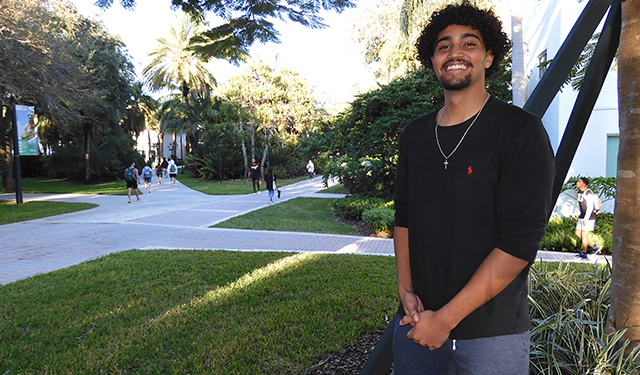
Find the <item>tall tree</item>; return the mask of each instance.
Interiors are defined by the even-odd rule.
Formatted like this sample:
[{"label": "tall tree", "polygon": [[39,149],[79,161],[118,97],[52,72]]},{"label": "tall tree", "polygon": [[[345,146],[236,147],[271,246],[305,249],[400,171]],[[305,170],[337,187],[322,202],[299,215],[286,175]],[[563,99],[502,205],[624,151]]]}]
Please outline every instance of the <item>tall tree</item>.
[{"label": "tall tree", "polygon": [[627,0],[622,3],[622,26],[619,49],[618,92],[620,136],[617,177],[617,192],[613,232],[613,261],[612,301],[610,314],[614,328],[618,330],[626,330],[623,337],[631,343],[629,349],[640,345],[640,278],[637,273],[640,268],[640,198],[640,184],[638,178],[640,167],[640,114],[637,110],[640,106],[640,91],[637,80],[640,75],[640,22],[640,0]]},{"label": "tall tree", "polygon": [[[282,139],[288,139],[293,142],[310,126],[312,121],[320,116],[315,106],[315,100],[307,83],[301,79],[298,73],[288,69],[274,70],[262,62],[249,65],[244,71],[230,79],[228,84],[224,88],[223,93],[231,101],[240,103],[251,115],[250,122],[243,123],[251,141],[251,158],[256,158],[256,139],[258,132],[262,132],[266,141],[278,135]],[[268,153],[269,142],[263,142],[262,166]]]},{"label": "tall tree", "polygon": [[[168,37],[157,39],[158,46],[149,54],[154,58],[150,64],[143,69],[143,77],[152,91],[158,91],[164,89],[179,90],[186,109],[186,120],[190,128],[194,126],[190,106],[189,97],[199,97],[208,96],[211,90],[216,84],[215,78],[208,69],[207,64],[208,59],[193,51],[191,39],[203,30],[203,25],[191,17],[184,15],[177,19],[177,23],[170,27]],[[194,142],[190,138],[187,143]]]},{"label": "tall tree", "polygon": [[[83,134],[83,158],[87,180],[91,171],[89,159],[92,138],[97,138],[117,125],[129,97],[133,69],[123,51],[121,40],[107,34],[102,25],[84,18],[65,0],[4,0],[0,5],[0,101],[12,96],[20,103],[35,106],[39,118],[48,118],[51,128],[47,135],[56,139],[49,139],[51,145],[66,146],[68,142],[76,142],[76,135]],[[11,168],[6,146],[6,116],[0,123],[0,146],[3,162],[3,174],[4,188],[11,188],[8,183]]]}]

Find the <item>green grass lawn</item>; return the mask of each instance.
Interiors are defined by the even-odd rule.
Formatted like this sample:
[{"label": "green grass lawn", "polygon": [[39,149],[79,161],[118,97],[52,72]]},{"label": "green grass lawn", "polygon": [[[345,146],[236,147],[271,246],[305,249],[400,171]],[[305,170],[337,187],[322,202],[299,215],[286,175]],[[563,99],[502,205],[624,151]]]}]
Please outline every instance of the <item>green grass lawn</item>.
[{"label": "green grass lawn", "polygon": [[15,201],[0,200],[0,225],[5,224],[29,220],[89,209],[97,207],[97,204],[85,203],[73,203],[61,202],[39,201],[27,201],[20,205],[15,204]]},{"label": "green grass lawn", "polygon": [[327,188],[319,191],[319,193],[324,193],[343,194],[348,194],[348,190],[344,188],[343,184],[337,184]]},{"label": "green grass lawn", "polygon": [[94,184],[79,184],[63,179],[33,178],[22,178],[22,189],[24,193],[44,193],[67,194],[93,194],[116,195],[127,195],[126,184],[125,180]]},{"label": "green grass lawn", "polygon": [[[253,186],[251,181],[223,181],[223,182],[200,179],[191,177],[187,175],[183,175],[179,174],[177,178],[180,182],[192,189],[211,195],[239,195],[253,193]],[[306,180],[306,177],[292,178],[294,179],[277,180],[277,186],[282,187],[302,181]],[[261,191],[267,191],[264,180],[261,186]]]},{"label": "green grass lawn", "polygon": [[338,350],[386,326],[385,316],[392,316],[398,306],[393,257],[258,252],[134,250],[107,256],[75,266],[0,286],[0,374],[178,374],[303,374],[321,354]]},{"label": "green grass lawn", "polygon": [[356,229],[333,219],[329,204],[331,199],[323,198],[313,198],[300,197],[273,205],[235,217],[215,225],[212,227],[221,228],[250,229],[257,230],[270,230],[304,232],[336,234],[357,235]]}]

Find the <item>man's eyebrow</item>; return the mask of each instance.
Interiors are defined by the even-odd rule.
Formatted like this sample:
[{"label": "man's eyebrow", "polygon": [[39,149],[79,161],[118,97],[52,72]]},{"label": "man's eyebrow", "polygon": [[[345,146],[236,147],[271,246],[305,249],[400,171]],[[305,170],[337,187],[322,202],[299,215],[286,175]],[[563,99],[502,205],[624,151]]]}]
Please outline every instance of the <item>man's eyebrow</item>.
[{"label": "man's eyebrow", "polygon": [[[472,33],[465,33],[461,35],[461,39],[472,37],[480,41],[480,38],[476,35]],[[452,37],[450,36],[444,36],[436,41],[436,45],[441,42],[446,40],[447,41],[452,40]]]}]

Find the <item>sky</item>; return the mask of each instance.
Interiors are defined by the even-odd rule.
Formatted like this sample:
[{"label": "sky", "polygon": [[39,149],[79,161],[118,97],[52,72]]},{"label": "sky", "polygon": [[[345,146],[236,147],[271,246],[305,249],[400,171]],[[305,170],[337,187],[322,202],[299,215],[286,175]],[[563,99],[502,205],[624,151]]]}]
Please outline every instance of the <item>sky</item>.
[{"label": "sky", "polygon": [[[251,57],[256,60],[262,59],[271,67],[286,67],[299,72],[312,86],[317,99],[328,104],[350,101],[356,92],[363,91],[372,86],[372,74],[363,63],[363,59],[357,47],[351,40],[351,28],[354,21],[364,6],[373,2],[373,0],[357,0],[359,7],[346,10],[339,14],[335,12],[323,12],[321,15],[329,27],[324,29],[310,29],[293,22],[274,21],[276,30],[280,32],[281,43],[254,44],[250,49]],[[87,17],[96,17],[104,23],[109,33],[119,35],[125,44],[134,64],[139,80],[143,69],[151,60],[146,54],[155,47],[157,38],[166,36],[170,24],[175,23],[176,17],[182,12],[171,10],[171,0],[136,0],[135,10],[126,10],[121,7],[118,0],[108,10],[101,10],[93,5],[94,0],[71,0],[80,13]],[[211,71],[222,84],[242,69],[222,60],[211,60]]]}]

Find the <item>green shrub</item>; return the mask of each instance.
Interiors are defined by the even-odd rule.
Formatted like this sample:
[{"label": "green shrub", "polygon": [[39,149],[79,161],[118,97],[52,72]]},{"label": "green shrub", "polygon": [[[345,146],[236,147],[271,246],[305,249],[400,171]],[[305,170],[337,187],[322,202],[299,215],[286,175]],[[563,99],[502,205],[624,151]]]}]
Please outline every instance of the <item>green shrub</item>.
[{"label": "green shrub", "polygon": [[[547,225],[546,232],[541,241],[540,246],[541,250],[564,252],[575,252],[582,246],[579,238],[575,236],[576,217],[566,217],[556,216],[551,219]],[[595,242],[603,247],[604,254],[611,254],[612,240],[613,214],[607,213],[600,213],[596,222],[595,232],[590,233]]]},{"label": "green shrub", "polygon": [[394,228],[394,224],[395,212],[393,208],[383,207],[373,207],[375,208],[368,209],[363,212],[362,217],[363,221],[372,229],[376,232],[391,230]]},{"label": "green shrub", "polygon": [[366,210],[377,207],[381,207],[389,203],[384,200],[385,199],[369,197],[364,197],[356,195],[353,195],[342,198],[333,199],[331,206],[333,213],[346,219],[356,220],[360,220],[363,218],[363,214]]},{"label": "green shrub", "polygon": [[529,278],[529,295],[531,326],[530,375],[564,374],[610,374],[625,375],[637,374],[637,361],[640,356],[640,346],[627,356],[623,355],[627,344],[621,337],[622,331],[612,335],[608,334],[605,325],[608,320],[608,308],[611,302],[611,266],[576,265],[541,263],[536,263],[531,270]]}]

